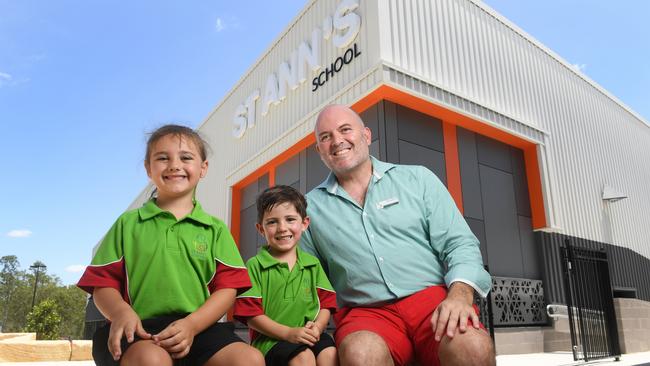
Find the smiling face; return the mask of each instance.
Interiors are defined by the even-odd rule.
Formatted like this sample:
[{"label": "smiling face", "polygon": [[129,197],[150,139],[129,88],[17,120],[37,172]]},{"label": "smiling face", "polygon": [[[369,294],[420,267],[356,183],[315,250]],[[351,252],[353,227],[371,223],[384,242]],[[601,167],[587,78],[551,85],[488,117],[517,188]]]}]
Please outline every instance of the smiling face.
[{"label": "smiling face", "polygon": [[207,172],[208,164],[207,160],[203,160],[200,151],[192,141],[180,135],[173,134],[169,134],[162,137],[152,145],[149,156],[145,164],[148,176],[156,186],[159,198],[163,199],[174,198],[191,198],[194,190],[200,179],[204,177]]},{"label": "smiling face", "polygon": [[261,223],[256,224],[257,229],[265,238],[270,248],[271,255],[278,256],[293,250],[299,241],[303,231],[306,230],[309,224],[309,217],[301,217],[292,203],[288,202],[284,202],[275,205],[269,210],[264,213]]},{"label": "smiling face", "polygon": [[363,123],[359,116],[346,106],[338,105],[327,106],[319,115],[315,126],[316,141],[316,148],[324,164],[338,177],[349,175],[365,164],[370,164],[369,153],[369,146],[371,142],[371,131]]}]

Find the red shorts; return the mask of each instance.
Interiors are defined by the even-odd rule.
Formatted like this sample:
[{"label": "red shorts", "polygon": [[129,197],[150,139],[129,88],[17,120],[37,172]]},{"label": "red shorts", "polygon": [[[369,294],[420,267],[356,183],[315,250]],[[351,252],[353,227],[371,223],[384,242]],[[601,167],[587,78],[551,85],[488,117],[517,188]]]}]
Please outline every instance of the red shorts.
[{"label": "red shorts", "polygon": [[[395,364],[399,366],[408,364],[414,357],[423,365],[439,365],[438,352],[439,342],[435,341],[430,319],[434,310],[446,297],[447,291],[445,286],[432,286],[395,302],[386,305],[375,307],[344,307],[333,315],[336,326],[335,340],[338,347],[346,336],[357,331],[369,331],[381,336],[388,346]],[[477,315],[479,310],[474,306]],[[471,325],[470,318],[467,325]]]}]

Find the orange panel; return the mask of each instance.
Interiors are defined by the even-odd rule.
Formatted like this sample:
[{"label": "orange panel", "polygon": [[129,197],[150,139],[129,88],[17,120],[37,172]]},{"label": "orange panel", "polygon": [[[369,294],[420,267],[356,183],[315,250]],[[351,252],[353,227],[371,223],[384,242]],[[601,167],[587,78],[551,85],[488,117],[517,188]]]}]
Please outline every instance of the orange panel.
[{"label": "orange panel", "polygon": [[457,138],[456,130],[456,126],[443,120],[443,132],[445,156],[445,161],[447,181],[447,188],[461,213],[464,213],[463,205],[461,180]]},{"label": "orange panel", "polygon": [[[462,213],[463,208],[462,193],[458,155],[458,148],[456,134],[456,125],[523,150],[524,154],[531,206],[533,228],[538,229],[546,226],[546,220],[542,192],[536,145],[533,143],[496,128],[412,95],[387,85],[382,85],[350,107],[356,112],[360,113],[382,100],[390,101],[442,120],[445,151],[448,189]],[[239,237],[239,222],[240,189],[269,172],[269,185],[275,185],[275,168],[311,145],[315,143],[315,136],[311,133],[304,138],[233,186],[233,207],[231,223],[231,231]]]}]

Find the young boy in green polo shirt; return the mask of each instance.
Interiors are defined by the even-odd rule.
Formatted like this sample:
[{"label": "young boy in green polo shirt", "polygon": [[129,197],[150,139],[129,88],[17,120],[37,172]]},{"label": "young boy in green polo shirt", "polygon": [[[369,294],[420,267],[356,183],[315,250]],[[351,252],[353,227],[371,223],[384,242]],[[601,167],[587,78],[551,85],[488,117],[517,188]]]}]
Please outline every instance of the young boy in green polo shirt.
[{"label": "young boy in green polo shirt", "polygon": [[297,246],[303,231],[307,229],[310,220],[306,213],[307,204],[303,195],[292,187],[280,185],[266,189],[257,199],[257,230],[265,237],[267,244],[246,263],[253,287],[237,297],[234,316],[251,327],[251,343],[265,355],[266,365],[311,365],[326,366],[339,364],[333,339],[325,331],[331,312],[336,310],[336,295],[318,260]]}]

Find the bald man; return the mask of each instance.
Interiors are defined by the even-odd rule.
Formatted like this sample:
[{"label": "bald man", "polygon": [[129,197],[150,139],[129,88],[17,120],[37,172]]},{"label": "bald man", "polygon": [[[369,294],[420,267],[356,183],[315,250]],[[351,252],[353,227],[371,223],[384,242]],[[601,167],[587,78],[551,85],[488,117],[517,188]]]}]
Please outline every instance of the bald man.
[{"label": "bald man", "polygon": [[315,127],[316,147],[322,161],[332,171],[323,183],[307,194],[308,212],[313,222],[302,237],[301,246],[320,259],[337,293],[340,309],[334,316],[336,327],[335,337],[342,365],[406,365],[415,360],[422,365],[495,365],[494,349],[490,338],[480,324],[473,301],[474,290],[484,297],[491,287],[491,279],[483,267],[478,241],[470,230],[445,187],[432,172],[421,166],[393,165],[370,157],[371,132],[356,113],[346,106],[331,105],[321,110]]}]

